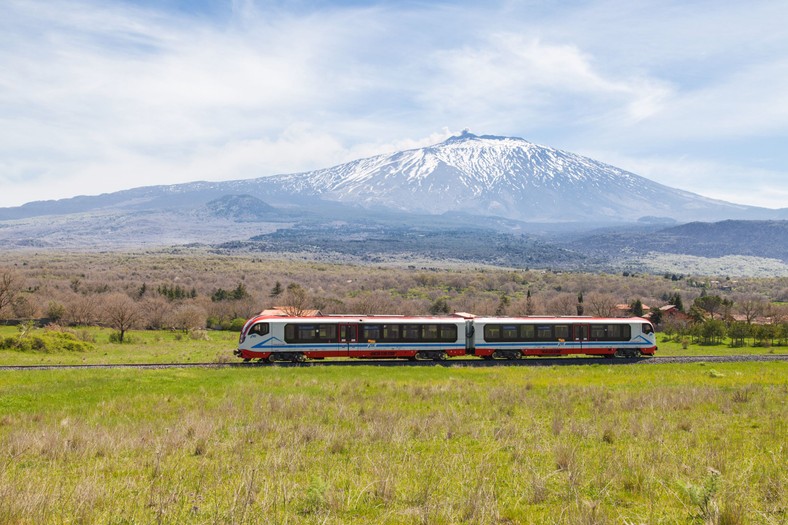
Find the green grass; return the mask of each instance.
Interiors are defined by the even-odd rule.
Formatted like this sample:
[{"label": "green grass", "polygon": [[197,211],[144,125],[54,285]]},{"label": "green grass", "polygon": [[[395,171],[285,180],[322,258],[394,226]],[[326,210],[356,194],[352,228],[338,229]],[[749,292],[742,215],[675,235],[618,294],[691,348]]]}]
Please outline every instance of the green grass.
[{"label": "green grass", "polygon": [[[161,363],[198,362],[235,362],[239,360],[232,353],[237,346],[238,332],[211,331],[201,332],[196,339],[183,332],[134,330],[127,333],[128,342],[121,344],[110,342],[112,330],[90,327],[72,329],[77,336],[90,342],[94,349],[82,352],[57,352],[0,350],[0,365],[83,364]],[[788,353],[788,347],[778,346],[768,348],[747,346],[734,349],[726,344],[706,346],[693,344],[684,350],[679,342],[665,340],[664,334],[658,334],[658,349],[657,356],[700,355],[782,354]],[[1,326],[0,338],[19,336],[16,327]],[[39,335],[44,330],[36,329],[32,332]]]},{"label": "green grass", "polygon": [[[93,350],[81,352],[70,352],[66,351],[54,352],[0,350],[0,365],[82,364],[156,363],[237,361],[232,352],[237,346],[238,332],[212,331],[200,332],[195,339],[187,333],[171,331],[131,331],[126,334],[127,341],[122,344],[109,341],[113,330],[90,327],[72,329],[77,336],[92,343]],[[0,337],[16,337],[19,333],[15,327],[0,327]],[[32,333],[41,333],[43,329],[37,329]]]},{"label": "green grass", "polygon": [[769,347],[755,346],[731,347],[728,340],[724,343],[711,345],[695,344],[689,344],[685,349],[680,341],[669,340],[664,334],[658,333],[657,336],[658,347],[657,356],[697,356],[712,355],[716,356],[725,355],[753,355],[776,354],[784,354],[788,353],[788,346],[773,346]]},{"label": "green grass", "polygon": [[785,467],[788,362],[699,365],[659,365],[470,369],[450,368],[256,369],[94,370],[0,372],[0,523],[767,523],[785,523],[788,513],[788,471]]}]

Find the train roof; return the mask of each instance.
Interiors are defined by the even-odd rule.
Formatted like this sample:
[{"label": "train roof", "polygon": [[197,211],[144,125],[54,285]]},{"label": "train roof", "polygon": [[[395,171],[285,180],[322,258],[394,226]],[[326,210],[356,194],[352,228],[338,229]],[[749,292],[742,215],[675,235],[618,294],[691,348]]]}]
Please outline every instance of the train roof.
[{"label": "train roof", "polygon": [[333,321],[340,322],[383,323],[410,322],[453,323],[471,320],[475,323],[483,324],[488,323],[531,323],[535,324],[547,322],[556,323],[607,323],[611,324],[624,323],[642,323],[651,321],[640,317],[617,318],[605,317],[575,316],[535,316],[513,317],[476,317],[469,314],[461,314],[438,316],[372,315],[360,315],[343,314],[339,315],[305,316],[294,317],[275,315],[258,315],[251,320],[257,322],[266,320],[302,323],[329,323]]},{"label": "train roof", "polygon": [[376,323],[413,322],[440,322],[451,323],[464,322],[466,318],[458,316],[415,316],[393,315],[349,315],[344,314],[340,315],[306,316],[293,317],[274,315],[259,315],[252,319],[256,322],[265,320],[276,321],[283,321],[301,323],[329,323],[333,321],[340,322],[344,321],[349,322]]},{"label": "train roof", "polygon": [[646,319],[639,317],[629,317],[625,318],[613,317],[570,316],[525,316],[523,317],[478,317],[474,318],[474,323],[522,323],[524,322],[537,324],[541,322],[561,322],[578,324],[587,323],[599,323],[601,322],[614,324],[617,323],[636,323],[651,322]]}]

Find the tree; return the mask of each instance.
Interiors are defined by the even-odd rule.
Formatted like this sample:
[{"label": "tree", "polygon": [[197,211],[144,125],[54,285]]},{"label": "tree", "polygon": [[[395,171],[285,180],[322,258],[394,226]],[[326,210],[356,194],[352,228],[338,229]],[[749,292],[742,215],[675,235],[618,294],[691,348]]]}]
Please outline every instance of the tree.
[{"label": "tree", "polygon": [[166,321],[172,309],[171,304],[166,300],[160,297],[149,297],[142,302],[141,309],[144,313],[144,324],[147,328],[154,329],[161,329],[166,325]]},{"label": "tree", "polygon": [[309,308],[309,301],[307,292],[300,285],[293,283],[288,286],[282,297],[282,306],[285,313],[290,316],[299,317],[304,316]]},{"label": "tree", "polygon": [[674,305],[680,312],[684,312],[684,308],[683,301],[681,297],[680,293],[676,292],[668,297],[668,303]]},{"label": "tree", "polygon": [[97,300],[95,295],[86,295],[76,294],[66,305],[66,313],[65,318],[70,324],[86,326],[94,325],[98,318],[97,312],[98,308]]},{"label": "tree", "polygon": [[733,303],[731,300],[724,299],[718,295],[702,295],[694,300],[693,306],[702,310],[708,314],[713,321],[716,315],[729,310]]},{"label": "tree", "polygon": [[720,320],[710,319],[703,323],[700,332],[704,344],[716,344],[724,337],[726,332],[724,323]]},{"label": "tree", "polygon": [[653,308],[650,312],[649,319],[655,327],[662,324],[663,316],[663,311],[658,308]]},{"label": "tree", "polygon": [[644,311],[643,305],[641,300],[640,299],[636,299],[631,305],[632,315],[636,317],[643,317]]},{"label": "tree", "polygon": [[590,293],[585,303],[589,305],[592,315],[599,317],[612,317],[616,310],[616,306],[617,302],[615,297],[609,294],[597,293]]},{"label": "tree", "polygon": [[502,316],[506,315],[506,310],[510,303],[509,297],[503,292],[500,297],[498,305],[495,312],[495,316]]},{"label": "tree", "polygon": [[525,315],[529,316],[534,315],[535,311],[535,307],[534,306],[530,288],[527,291],[526,299],[525,314]]},{"label": "tree", "polygon": [[728,330],[728,334],[731,339],[731,346],[737,347],[741,347],[745,345],[745,340],[750,334],[751,325],[748,323],[737,321],[732,323]]},{"label": "tree", "polygon": [[106,297],[103,302],[103,313],[105,322],[112,328],[117,330],[119,338],[118,342],[123,343],[126,331],[135,327],[141,318],[141,312],[138,304],[125,294],[119,293],[115,293]]},{"label": "tree", "polygon": [[282,295],[283,289],[281,283],[278,281],[276,281],[275,285],[272,289],[269,295],[269,297],[273,298],[278,297],[281,293]]},{"label": "tree", "polygon": [[752,324],[753,321],[765,311],[765,302],[762,298],[753,296],[747,296],[738,299],[737,303],[738,305],[738,310],[745,318],[746,324]]},{"label": "tree", "polygon": [[185,304],[176,309],[171,315],[170,323],[173,328],[187,332],[193,329],[200,329],[205,327],[207,315],[204,309],[198,306],[191,304]]},{"label": "tree", "polygon": [[560,293],[550,301],[548,305],[548,312],[554,315],[559,315],[570,316],[576,313],[576,298],[573,294],[567,293]]},{"label": "tree", "polygon": [[577,297],[577,303],[576,307],[577,315],[581,317],[584,313],[584,304],[583,306],[584,299],[583,294],[584,293],[580,292]]},{"label": "tree", "polygon": [[0,274],[0,316],[6,308],[12,304],[18,290],[18,280],[16,275],[9,270],[3,270]]},{"label": "tree", "polygon": [[438,298],[430,307],[429,312],[431,315],[450,314],[451,310],[445,298]]}]

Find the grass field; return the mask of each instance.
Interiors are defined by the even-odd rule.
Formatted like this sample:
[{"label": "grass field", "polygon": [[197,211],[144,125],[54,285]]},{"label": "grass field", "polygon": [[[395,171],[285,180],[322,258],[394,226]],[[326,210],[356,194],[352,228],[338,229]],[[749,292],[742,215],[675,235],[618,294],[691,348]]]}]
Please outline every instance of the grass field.
[{"label": "grass field", "polygon": [[[223,331],[199,331],[196,337],[187,333],[164,330],[158,331],[135,330],[127,334],[128,342],[121,344],[110,342],[113,330],[92,327],[72,329],[75,334],[91,343],[93,350],[71,352],[21,351],[0,349],[0,365],[82,364],[214,362],[239,361],[232,353],[237,345],[238,333]],[[778,346],[768,348],[751,346],[732,348],[725,344],[708,346],[692,345],[685,349],[679,342],[667,341],[664,335],[658,334],[658,356],[696,355],[788,354],[788,347]],[[20,334],[16,327],[1,326],[0,337],[16,337]],[[42,333],[43,329],[37,329],[32,333]]]},{"label": "grass field", "polygon": [[455,368],[251,369],[93,370],[0,372],[0,523],[564,523],[568,524],[653,523],[784,524],[788,518],[788,428],[788,362],[754,363],[465,369]]},{"label": "grass field", "polygon": [[[239,333],[235,332],[221,331],[199,331],[195,337],[187,333],[166,330],[156,331],[132,331],[127,334],[128,342],[121,344],[109,342],[112,330],[92,327],[87,328],[77,328],[73,330],[79,337],[91,343],[93,350],[72,352],[64,351],[60,352],[0,350],[0,365],[16,364],[23,365],[58,364],[87,364],[208,362],[239,361],[232,353],[237,346]],[[17,337],[19,333],[16,327],[0,327],[0,337]],[[32,333],[40,333],[44,330],[38,329]]]}]

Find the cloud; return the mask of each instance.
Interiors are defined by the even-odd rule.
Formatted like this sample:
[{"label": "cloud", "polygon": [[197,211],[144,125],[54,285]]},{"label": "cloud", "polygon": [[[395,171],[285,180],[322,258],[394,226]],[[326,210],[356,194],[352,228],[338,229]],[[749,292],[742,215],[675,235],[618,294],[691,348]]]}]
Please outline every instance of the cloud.
[{"label": "cloud", "polygon": [[[0,204],[13,206],[36,198],[100,192],[145,184],[242,178],[325,167],[357,158],[434,143],[467,126],[475,133],[510,134],[569,150],[607,152],[647,171],[664,154],[663,168],[641,173],[664,183],[700,181],[713,169],[726,176],[708,190],[724,195],[745,171],[756,187],[781,186],[788,161],[780,146],[772,146],[770,166],[752,165],[753,149],[777,142],[788,126],[788,101],[781,90],[788,82],[788,38],[781,27],[788,9],[775,2],[752,2],[743,7],[701,2],[650,2],[630,4],[601,0],[561,6],[535,3],[255,2],[205,3],[201,12],[162,7],[157,3],[7,0],[0,26]],[[700,170],[681,172],[677,160],[689,151]],[[744,193],[748,202],[772,202],[777,192]]]},{"label": "cloud", "polygon": [[788,187],[785,183],[786,176],[785,172],[712,161],[699,157],[671,157],[667,156],[653,157],[628,157],[611,151],[584,151],[583,154],[603,161],[671,187],[688,191],[708,197],[734,203],[754,205],[771,208],[785,208],[788,201]]}]

